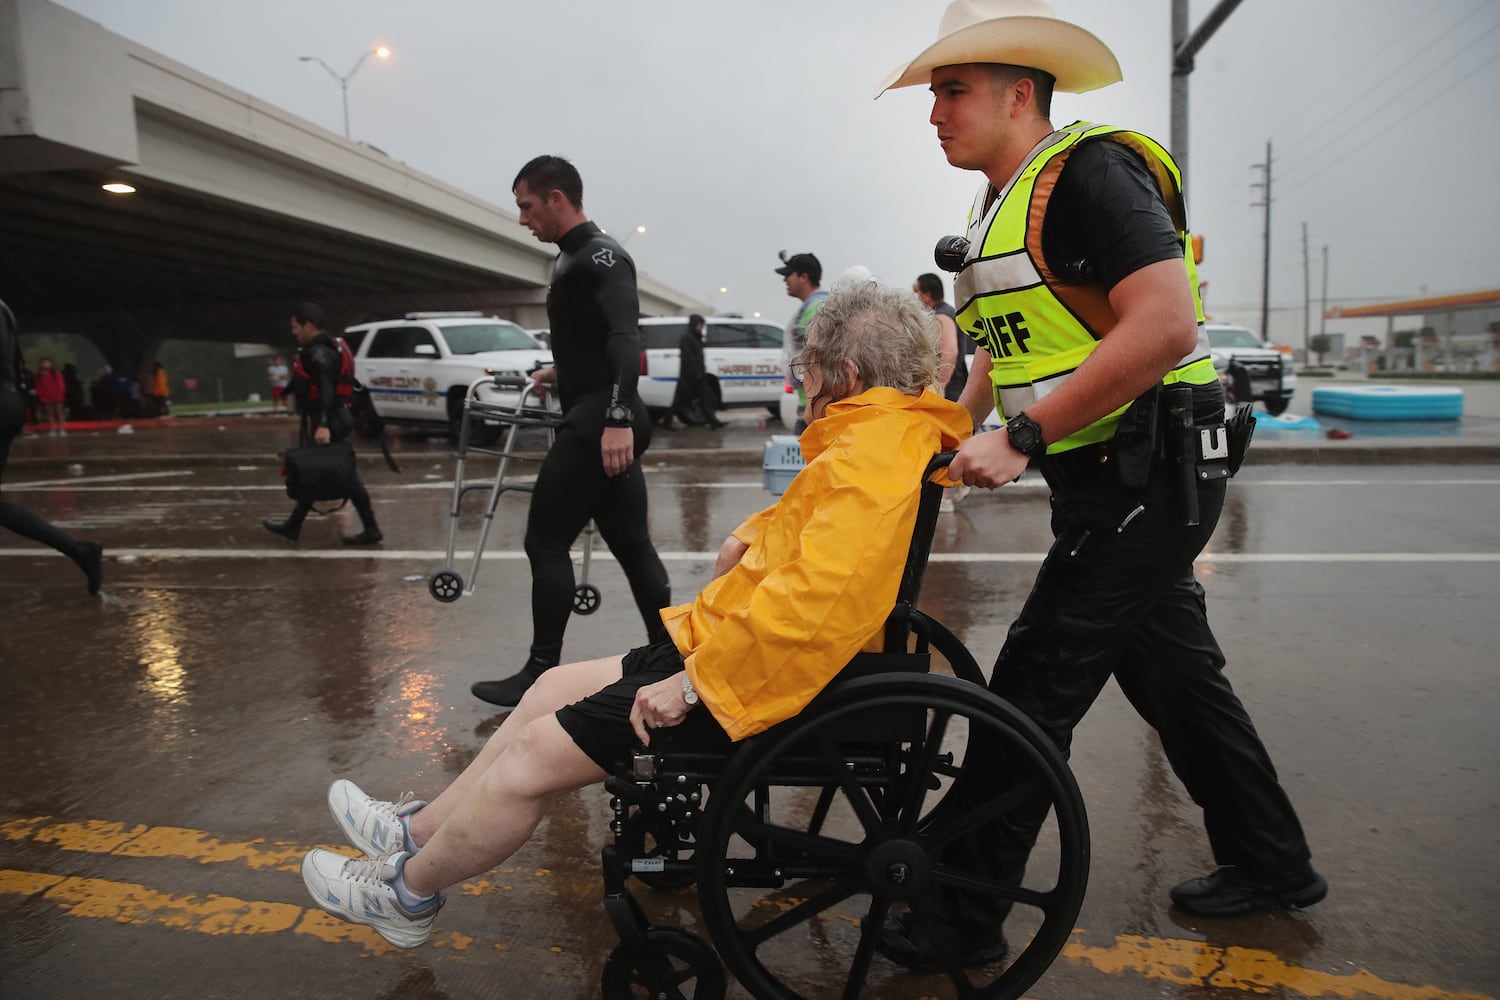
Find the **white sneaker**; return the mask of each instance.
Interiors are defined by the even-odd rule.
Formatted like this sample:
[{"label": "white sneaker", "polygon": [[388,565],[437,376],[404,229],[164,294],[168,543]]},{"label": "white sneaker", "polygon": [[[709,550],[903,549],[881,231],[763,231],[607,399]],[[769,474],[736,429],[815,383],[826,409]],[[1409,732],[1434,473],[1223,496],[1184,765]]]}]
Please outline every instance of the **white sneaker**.
[{"label": "white sneaker", "polygon": [[412,948],[425,943],[431,935],[433,922],[444,901],[439,893],[416,910],[409,910],[400,903],[393,883],[410,856],[405,852],[372,859],[353,859],[327,850],[313,849],[305,857],[301,868],[304,882],[313,899],[322,909],[353,923],[372,927],[387,941],[399,947]]},{"label": "white sneaker", "polygon": [[427,804],[425,800],[417,800],[410,791],[395,802],[373,800],[351,781],[341,779],[333,783],[327,796],[330,812],[350,843],[369,857],[375,858],[406,850],[405,829],[400,819],[415,812]]}]

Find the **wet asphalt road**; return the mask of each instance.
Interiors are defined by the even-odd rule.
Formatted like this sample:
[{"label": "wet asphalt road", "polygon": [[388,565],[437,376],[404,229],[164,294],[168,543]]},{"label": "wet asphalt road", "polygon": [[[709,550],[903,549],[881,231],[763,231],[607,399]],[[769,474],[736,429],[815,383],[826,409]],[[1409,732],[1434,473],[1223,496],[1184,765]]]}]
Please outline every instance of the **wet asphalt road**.
[{"label": "wet asphalt road", "polygon": [[[452,892],[431,947],[404,953],[313,908],[294,869],[307,847],[339,844],[322,798],[331,778],[348,776],[378,795],[431,794],[466,765],[499,719],[466,691],[472,681],[510,674],[526,655],[528,585],[520,545],[525,499],[503,497],[476,594],[446,606],[427,594],[427,577],[442,564],[454,461],[443,441],[407,435],[398,442],[403,475],[363,465],[388,541],[377,550],[346,550],[337,539],[356,522],[309,521],[297,546],[265,534],[257,522],[288,510],[270,453],[287,443],[287,423],[270,417],[176,421],[127,436],[101,432],[17,442],[5,496],[108,546],[103,597],[89,598],[74,567],[12,536],[0,537],[0,672],[8,697],[0,728],[0,997],[592,997],[613,936],[600,905],[598,849],[606,841],[607,795],[592,789],[559,801],[529,845],[505,866]],[[1228,510],[1199,568],[1231,672],[1298,807],[1331,896],[1312,910],[1229,920],[1192,920],[1167,907],[1167,888],[1212,866],[1199,822],[1149,732],[1111,685],[1077,734],[1073,763],[1088,805],[1095,853],[1089,893],[1069,948],[1028,995],[1039,1000],[1086,998],[1371,997],[1381,1000],[1480,1000],[1500,996],[1500,742],[1496,742],[1500,473],[1492,452],[1455,450],[1420,463],[1275,461],[1269,447],[1233,483]],[[987,664],[1025,593],[1047,541],[1045,490],[1029,480],[991,495],[974,494],[941,522],[922,602]],[[653,535],[682,599],[707,581],[712,551],[742,516],[768,503],[754,451],[767,433],[752,414],[736,414],[730,432],[665,435],[647,457]],[[569,626],[570,659],[619,652],[644,636],[616,566],[601,556],[590,567],[604,605]],[[692,894],[639,892],[655,922],[702,930]],[[880,965],[879,997],[942,995],[940,984]],[[470,498],[458,532],[460,557],[471,554],[482,498]],[[810,941],[807,969],[840,960]]]}]

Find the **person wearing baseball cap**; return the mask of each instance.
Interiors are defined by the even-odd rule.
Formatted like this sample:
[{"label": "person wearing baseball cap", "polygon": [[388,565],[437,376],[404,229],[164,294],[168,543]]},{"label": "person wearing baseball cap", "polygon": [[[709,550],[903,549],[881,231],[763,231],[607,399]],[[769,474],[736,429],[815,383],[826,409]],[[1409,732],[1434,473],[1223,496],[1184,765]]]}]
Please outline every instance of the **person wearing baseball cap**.
[{"label": "person wearing baseball cap", "polygon": [[789,254],[782,250],[779,255],[783,265],[775,269],[775,273],[783,277],[788,296],[798,299],[799,305],[785,331],[783,345],[783,366],[788,384],[796,388],[798,400],[798,417],[795,428],[799,434],[806,426],[804,414],[807,399],[801,380],[794,374],[792,366],[800,357],[806,345],[806,330],[822,301],[830,292],[821,289],[822,266],[817,257],[811,253],[802,252]]},{"label": "person wearing baseball cap", "polygon": [[[1121,80],[1120,64],[1105,43],[1040,0],[954,0],[942,14],[937,40],[891,72],[877,89],[926,85],[933,95],[929,120],[949,164],[985,175],[968,219],[967,246],[954,283],[958,329],[979,344],[961,400],[978,426],[996,406],[1006,425],[962,444],[948,474],[970,486],[1001,488],[1035,465],[1051,487],[1054,544],[996,660],[990,687],[1041,725],[1062,749],[1110,676],[1159,735],[1168,760],[1202,812],[1217,870],[1171,889],[1172,903],[1191,914],[1221,916],[1316,904],[1326,893],[1295,812],[1243,705],[1229,684],[1193,568],[1222,511],[1230,469],[1222,455],[1198,442],[1223,440],[1225,400],[1200,333],[1203,315],[1179,171],[1165,148],[1138,132],[1083,121],[1057,129],[1049,119],[1053,91],[1084,93]],[[1013,891],[966,891],[886,918],[879,947],[893,961],[916,968],[990,964],[1006,954],[1001,928]],[[996,886],[1019,884],[1046,809],[1027,808],[1003,749],[971,742],[954,807],[976,809],[1011,791],[1024,803],[953,847],[975,871],[989,868]],[[1169,425],[1184,429],[1169,460],[1159,459]]]}]

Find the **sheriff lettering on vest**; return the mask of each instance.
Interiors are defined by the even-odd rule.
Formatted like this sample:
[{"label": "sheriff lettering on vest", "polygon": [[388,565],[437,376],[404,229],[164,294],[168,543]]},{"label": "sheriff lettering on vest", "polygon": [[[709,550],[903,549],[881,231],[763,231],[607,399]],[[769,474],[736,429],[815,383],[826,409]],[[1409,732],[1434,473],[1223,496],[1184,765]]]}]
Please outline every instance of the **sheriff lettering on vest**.
[{"label": "sheriff lettering on vest", "polygon": [[[1082,122],[1056,129],[1049,120],[1052,91],[1086,92],[1121,80],[1118,62],[1103,42],[1037,0],[957,0],[944,11],[937,42],[891,74],[878,89],[923,85],[932,91],[931,123],[949,164],[986,177],[971,210],[954,295],[959,330],[979,344],[961,400],[978,424],[997,406],[1006,426],[963,443],[949,473],[970,486],[1003,487],[1036,465],[1051,487],[1054,543],[995,663],[991,687],[1038,722],[1065,751],[1074,729],[1111,675],[1143,718],[1158,731],[1168,760],[1202,811],[1217,870],[1171,889],[1174,905],[1193,914],[1226,915],[1319,902],[1327,885],[1314,870],[1300,823],[1245,709],[1229,684],[1192,567],[1219,519],[1227,483],[1224,398],[1200,332],[1203,316],[1178,168],[1159,143],[1128,129]],[[1003,893],[975,893],[934,908],[913,907],[886,919],[880,947],[890,958],[912,967],[990,963],[1005,954]],[[1018,885],[1042,820],[1022,809],[955,846],[992,870],[998,884]],[[975,808],[1007,789],[1003,748],[972,745],[962,783],[963,804]]]}]

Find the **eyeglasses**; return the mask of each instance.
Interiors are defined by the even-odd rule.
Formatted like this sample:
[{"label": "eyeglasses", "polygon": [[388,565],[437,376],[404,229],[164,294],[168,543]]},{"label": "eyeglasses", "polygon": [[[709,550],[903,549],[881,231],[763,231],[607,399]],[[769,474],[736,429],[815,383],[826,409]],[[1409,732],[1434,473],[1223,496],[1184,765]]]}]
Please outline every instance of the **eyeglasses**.
[{"label": "eyeglasses", "polygon": [[809,367],[816,367],[817,363],[815,360],[810,360],[805,357],[790,363],[788,367],[793,377],[799,381],[804,381],[806,372]]}]

